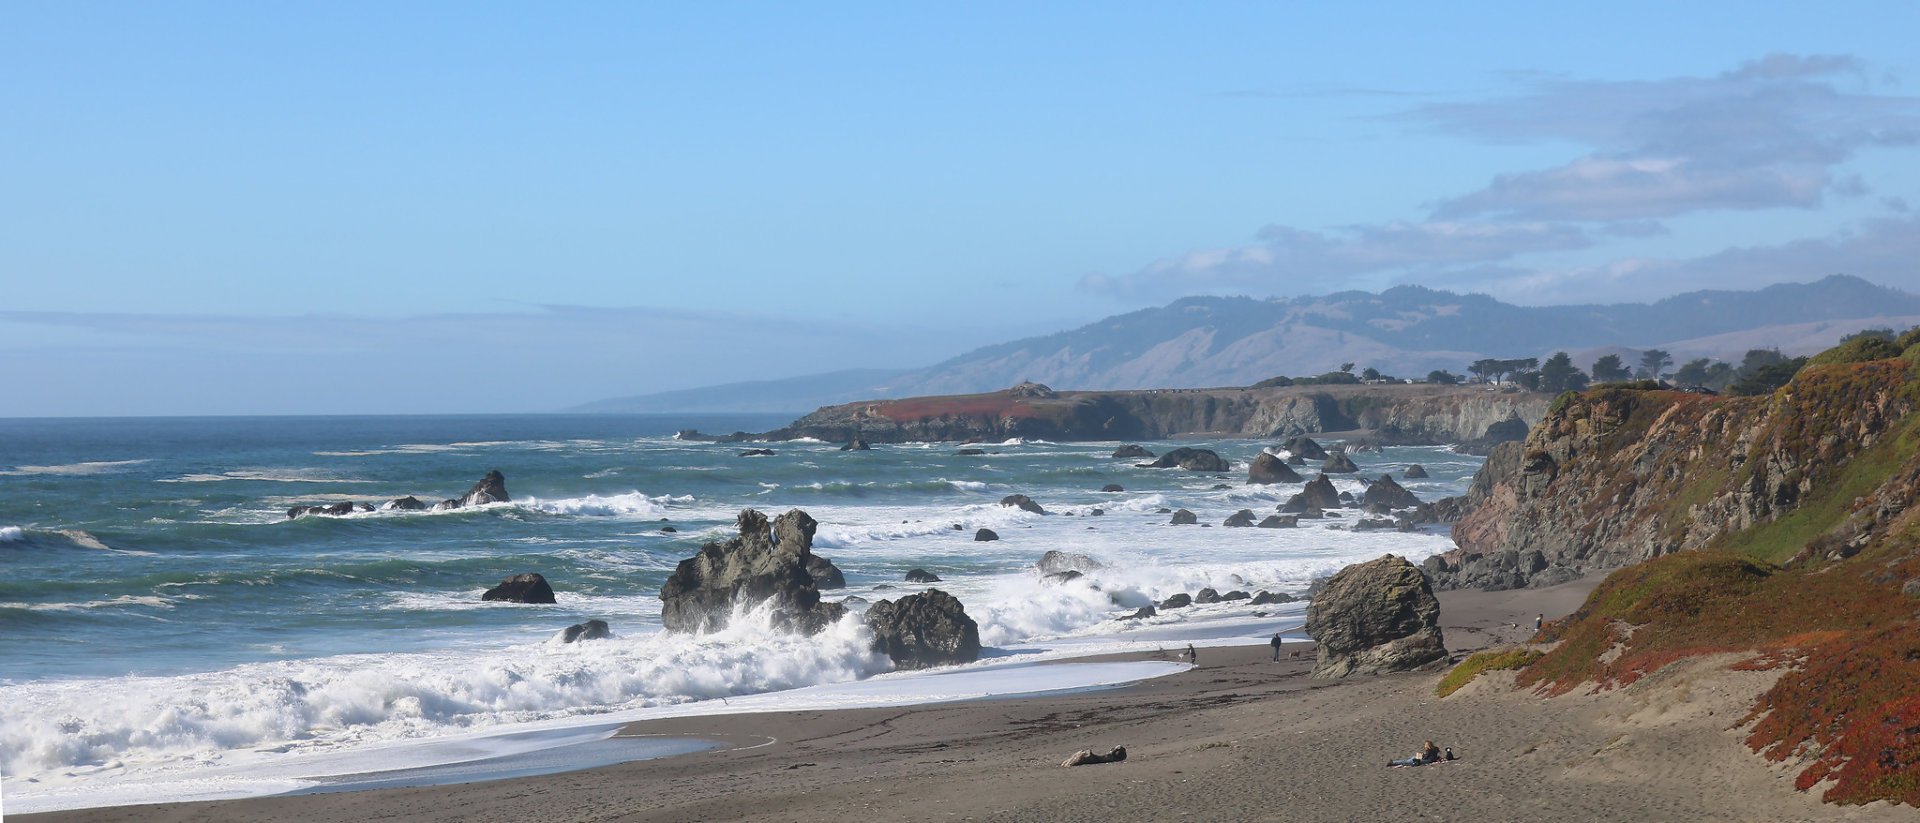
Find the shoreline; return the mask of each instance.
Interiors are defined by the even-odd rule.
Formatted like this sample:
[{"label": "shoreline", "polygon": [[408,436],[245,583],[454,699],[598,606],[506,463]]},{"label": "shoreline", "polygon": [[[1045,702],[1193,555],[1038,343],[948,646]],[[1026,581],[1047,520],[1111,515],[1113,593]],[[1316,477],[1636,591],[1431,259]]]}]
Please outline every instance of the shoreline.
[{"label": "shoreline", "polygon": [[[1912,810],[1886,805],[1836,808],[1795,790],[1781,769],[1748,752],[1729,725],[1774,675],[1690,663],[1614,693],[1544,698],[1510,688],[1511,674],[1492,673],[1443,701],[1432,690],[1443,670],[1319,682],[1308,677],[1310,643],[1287,646],[1304,654],[1271,663],[1266,645],[1203,647],[1198,668],[1109,690],[891,707],[677,717],[628,723],[618,734],[761,741],[744,746],[547,775],[464,784],[54,812],[20,817],[40,823],[141,821],[592,820],[641,821],[931,819],[1113,821],[1189,816],[1222,820],[1476,819],[1581,820],[1908,820]],[[1578,607],[1598,575],[1547,589],[1442,592],[1442,626],[1454,656],[1526,639],[1535,613],[1558,618]],[[1384,768],[1429,738],[1460,753],[1459,762],[1414,769]],[[1126,746],[1127,761],[1065,770],[1059,762],[1076,749]],[[1152,660],[1154,651],[1103,656]]]}]

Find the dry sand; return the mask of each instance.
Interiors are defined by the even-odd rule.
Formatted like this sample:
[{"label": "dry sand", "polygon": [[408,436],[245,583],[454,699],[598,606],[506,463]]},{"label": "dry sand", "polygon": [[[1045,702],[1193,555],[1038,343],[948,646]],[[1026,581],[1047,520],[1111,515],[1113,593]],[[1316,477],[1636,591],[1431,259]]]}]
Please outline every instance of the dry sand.
[{"label": "dry sand", "polygon": [[[1886,806],[1836,808],[1791,788],[1791,773],[1749,753],[1731,728],[1774,674],[1726,671],[1724,658],[1671,667],[1624,690],[1547,699],[1511,688],[1511,674],[1492,674],[1444,701],[1432,695],[1439,673],[1415,673],[1329,682],[1307,678],[1308,658],[1270,662],[1267,646],[1203,649],[1198,669],[1113,691],[917,707],[685,718],[636,724],[622,733],[714,737],[736,748],[564,774],[450,786],[77,811],[20,818],[38,821],[795,821],[1002,820],[1010,821],[1289,820],[1759,821],[1920,819],[1920,810]],[[1524,640],[1536,612],[1558,617],[1577,607],[1594,580],[1544,590],[1443,593],[1442,619],[1450,646],[1461,652]],[[1426,738],[1456,749],[1460,762],[1418,768],[1385,768],[1387,760],[1410,755]],[[1126,762],[1066,769],[1058,764],[1074,750],[1127,746]]]}]

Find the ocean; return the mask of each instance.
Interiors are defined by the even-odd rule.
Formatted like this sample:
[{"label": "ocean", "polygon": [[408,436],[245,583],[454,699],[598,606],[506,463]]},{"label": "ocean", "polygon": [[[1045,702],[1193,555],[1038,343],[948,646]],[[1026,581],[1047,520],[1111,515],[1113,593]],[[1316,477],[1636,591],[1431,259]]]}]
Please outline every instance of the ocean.
[{"label": "ocean", "polygon": [[[1137,606],[1201,588],[1303,592],[1312,579],[1390,551],[1416,561],[1452,546],[1443,533],[1347,532],[1357,512],[1293,529],[1228,529],[1219,524],[1240,508],[1267,515],[1300,485],[1248,486],[1245,464],[1272,441],[1202,439],[1142,444],[1157,452],[1179,445],[1213,448],[1235,464],[1229,475],[1146,469],[1110,457],[1117,443],[1010,442],[980,445],[988,455],[959,456],[957,444],[910,443],[850,453],[820,442],[718,444],[676,440],[676,430],[770,430],[791,416],[697,415],[0,419],[0,795],[10,811],[312,790],[342,776],[434,767],[605,738],[619,722],[664,714],[892,704],[1108,686],[1179,670],[1176,664],[1033,666],[1036,662],[1115,651],[1260,641],[1275,631],[1298,632],[1304,606],[1208,605],[1126,622]],[[772,514],[800,507],[820,522],[814,549],[844,570],[849,587],[825,594],[877,600],[917,591],[902,576],[917,567],[937,574],[978,623],[988,655],[978,664],[930,672],[893,674],[855,617],[810,639],[783,635],[750,618],[712,637],[660,633],[658,590],[675,565],[705,542],[730,537],[736,513],[750,506]],[[1355,456],[1363,473],[1334,479],[1346,491],[1385,471],[1426,501],[1463,492],[1481,460],[1438,447],[1393,447]],[[287,518],[291,505],[458,497],[489,470],[503,471],[513,502],[453,510]],[[545,575],[559,603],[541,606],[481,602],[484,589],[522,571]],[[1033,565],[1048,549],[1091,554],[1109,568],[1064,586],[1042,583]],[[557,632],[589,617],[608,621],[613,639],[561,645]],[[1045,517],[997,504],[1009,493],[1027,494],[1047,508]],[[1212,527],[1172,526],[1161,509],[1185,507]],[[1405,481],[1403,468],[1417,462],[1431,478]],[[974,542],[977,528],[995,529],[999,542]],[[755,446],[773,456],[738,457]]]}]

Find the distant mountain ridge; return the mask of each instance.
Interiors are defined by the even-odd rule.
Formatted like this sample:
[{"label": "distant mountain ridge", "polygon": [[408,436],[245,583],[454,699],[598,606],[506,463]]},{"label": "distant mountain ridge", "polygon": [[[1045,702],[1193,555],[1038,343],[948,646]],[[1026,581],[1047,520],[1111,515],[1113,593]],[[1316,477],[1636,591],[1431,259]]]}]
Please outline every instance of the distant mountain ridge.
[{"label": "distant mountain ridge", "polygon": [[[1920,297],[1850,276],[1833,275],[1814,282],[1777,284],[1751,291],[1714,290],[1689,292],[1650,303],[1529,307],[1417,286],[1398,286],[1377,294],[1357,290],[1297,298],[1191,297],[1109,318],[1071,330],[983,347],[925,368],[907,371],[859,370],[757,383],[735,384],[595,403],[577,410],[614,411],[796,411],[853,400],[993,391],[1030,379],[1056,388],[1089,390],[1244,386],[1277,375],[1318,374],[1351,363],[1399,376],[1420,377],[1437,368],[1462,373],[1466,364],[1483,357],[1520,357],[1617,347],[1670,349],[1677,361],[1706,355],[1736,361],[1744,348],[1773,346],[1818,350],[1851,332],[1877,325],[1904,327],[1920,323]],[[753,406],[735,405],[749,397]]]}]

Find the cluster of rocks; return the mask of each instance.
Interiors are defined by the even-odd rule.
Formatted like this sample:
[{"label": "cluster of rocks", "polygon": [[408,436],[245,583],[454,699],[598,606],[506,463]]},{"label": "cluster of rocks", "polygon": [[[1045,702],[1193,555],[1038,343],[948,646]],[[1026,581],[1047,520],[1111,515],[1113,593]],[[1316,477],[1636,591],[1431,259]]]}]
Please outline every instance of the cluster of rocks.
[{"label": "cluster of rocks", "polygon": [[378,507],[366,503],[346,502],[317,505],[297,505],[288,509],[287,518],[293,519],[308,515],[336,516],[380,510],[415,511],[431,509],[447,510],[498,502],[510,502],[502,472],[491,470],[461,497],[446,499],[430,505],[413,496],[392,499]]},{"label": "cluster of rocks", "polygon": [[[705,544],[697,554],[680,562],[661,590],[662,624],[668,631],[698,633],[720,630],[728,624],[737,606],[767,606],[777,627],[800,633],[816,634],[847,613],[846,603],[822,601],[820,590],[844,585],[844,576],[825,558],[812,554],[812,541],[819,524],[804,511],[794,509],[770,521],[761,512],[747,508],[736,517],[737,537]],[[978,628],[957,599],[935,588],[893,600],[879,600],[868,607],[863,618],[874,635],[873,649],[886,653],[900,669],[970,662],[978,658],[980,648]],[[921,568],[907,572],[907,582],[936,583],[940,577]]]},{"label": "cluster of rocks", "polygon": [[1157,607],[1162,610],[1185,608],[1195,605],[1204,605],[1229,602],[1246,601],[1252,606],[1282,604],[1296,602],[1299,598],[1283,592],[1272,592],[1263,590],[1254,595],[1242,590],[1232,590],[1223,594],[1212,588],[1204,588],[1195,593],[1189,594],[1184,592],[1175,594],[1158,603]]}]

